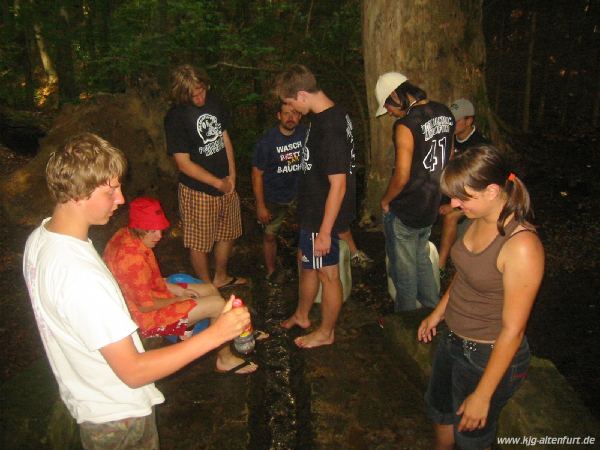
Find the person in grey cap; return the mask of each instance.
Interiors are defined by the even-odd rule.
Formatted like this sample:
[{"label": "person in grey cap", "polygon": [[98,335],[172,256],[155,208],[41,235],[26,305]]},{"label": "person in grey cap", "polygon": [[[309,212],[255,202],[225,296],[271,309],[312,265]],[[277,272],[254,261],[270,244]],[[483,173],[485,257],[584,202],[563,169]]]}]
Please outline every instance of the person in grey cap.
[{"label": "person in grey cap", "polygon": [[429,100],[425,91],[409,82],[403,74],[396,72],[389,72],[380,76],[376,85],[376,96],[379,106],[376,115],[388,114],[397,118],[393,127],[393,139],[395,150],[395,162],[391,178],[381,201],[387,255],[389,260],[389,274],[396,290],[395,311],[416,310],[418,300],[423,306],[434,307],[438,302],[439,291],[429,257],[429,239],[432,225],[436,221],[441,198],[440,183],[441,173],[451,154],[455,126],[452,114],[446,105]]},{"label": "person in grey cap", "polygon": [[467,148],[477,145],[489,143],[489,140],[484,137],[479,131],[474,124],[475,114],[475,110],[473,104],[467,99],[463,98],[456,100],[450,105],[450,109],[454,116],[456,122],[454,146],[455,153],[461,152]]},{"label": "person in grey cap", "polygon": [[[456,100],[450,105],[450,109],[454,116],[456,123],[454,139],[454,153],[455,155],[471,147],[482,144],[490,144],[489,140],[482,135],[476,127],[474,123],[475,115],[475,110],[473,104],[467,99],[461,98]],[[438,265],[440,269],[440,278],[444,279],[446,275],[446,264],[450,254],[451,247],[459,235],[459,224],[461,222],[460,231],[464,232],[468,223],[463,212],[459,209],[453,208],[446,197],[444,203],[440,208],[439,212],[443,217],[442,230],[440,240]]]}]

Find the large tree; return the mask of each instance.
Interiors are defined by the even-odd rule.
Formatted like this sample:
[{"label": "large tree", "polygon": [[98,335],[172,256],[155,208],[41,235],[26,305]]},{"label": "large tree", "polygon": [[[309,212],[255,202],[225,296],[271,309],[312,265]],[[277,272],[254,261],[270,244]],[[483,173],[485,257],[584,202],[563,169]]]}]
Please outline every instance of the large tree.
[{"label": "large tree", "polygon": [[478,122],[491,124],[484,78],[485,46],[482,28],[482,0],[368,0],[363,0],[363,51],[370,122],[371,140],[370,150],[366,158],[367,170],[363,223],[373,217],[378,219],[380,215],[379,201],[390,177],[394,154],[392,143],[392,119],[388,117],[375,118],[377,103],[374,92],[377,79],[380,74],[390,71],[398,71],[407,76],[412,82],[426,90],[430,99],[449,104],[453,99],[464,97],[472,100],[477,109]]}]

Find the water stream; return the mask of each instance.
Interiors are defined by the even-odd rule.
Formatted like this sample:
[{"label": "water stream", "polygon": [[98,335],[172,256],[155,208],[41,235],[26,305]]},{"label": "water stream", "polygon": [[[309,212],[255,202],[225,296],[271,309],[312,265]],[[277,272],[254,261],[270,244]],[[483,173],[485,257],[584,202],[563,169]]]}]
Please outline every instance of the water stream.
[{"label": "water stream", "polygon": [[257,348],[256,358],[262,368],[251,383],[250,407],[250,449],[309,449],[314,448],[310,419],[310,388],[306,383],[304,376],[304,358],[293,342],[292,336],[296,332],[282,329],[279,325],[288,316],[295,306],[297,300],[296,287],[297,283],[291,282],[284,288],[259,285],[260,293],[254,294],[256,316],[263,318],[264,323],[258,324],[270,334],[270,338]]}]

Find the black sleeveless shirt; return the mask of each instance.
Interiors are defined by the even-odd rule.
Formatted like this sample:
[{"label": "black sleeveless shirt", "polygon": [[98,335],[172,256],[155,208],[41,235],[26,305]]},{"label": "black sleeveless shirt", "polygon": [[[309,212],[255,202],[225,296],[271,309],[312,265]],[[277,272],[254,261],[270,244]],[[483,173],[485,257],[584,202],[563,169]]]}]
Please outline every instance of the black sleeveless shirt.
[{"label": "black sleeveless shirt", "polygon": [[390,202],[390,211],[406,225],[415,228],[424,228],[432,225],[437,218],[441,196],[440,185],[440,179],[442,171],[449,159],[454,133],[455,121],[451,112],[445,105],[430,100],[427,104],[414,106],[405,117],[398,119],[393,126],[394,135],[397,126],[404,125],[411,131],[414,142],[414,149],[409,180],[400,194]]}]

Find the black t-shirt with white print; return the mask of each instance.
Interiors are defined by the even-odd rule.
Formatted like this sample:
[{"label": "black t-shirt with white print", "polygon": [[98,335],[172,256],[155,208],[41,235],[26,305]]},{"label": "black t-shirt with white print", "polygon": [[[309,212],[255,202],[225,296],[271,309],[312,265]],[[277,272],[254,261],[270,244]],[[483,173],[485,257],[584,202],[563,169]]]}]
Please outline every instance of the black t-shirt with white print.
[{"label": "black t-shirt with white print", "polygon": [[[229,167],[222,133],[229,127],[229,116],[219,101],[211,95],[207,94],[205,106],[200,107],[190,104],[182,104],[174,105],[167,113],[164,120],[168,154],[172,155],[176,153],[188,153],[192,162],[197,164],[218,178],[229,176]],[[194,179],[180,172],[179,181],[189,188],[215,196],[223,195],[223,193],[211,186]]]},{"label": "black t-shirt with white print", "polygon": [[336,233],[347,230],[356,213],[355,199],[356,181],[355,146],[352,130],[352,122],[343,107],[335,105],[320,113],[311,115],[306,141],[303,147],[298,194],[298,219],[301,228],[311,232],[318,232],[323,220],[326,199],[330,190],[329,175],[346,174],[346,192],[339,212],[333,227],[332,232]]},{"label": "black t-shirt with white print", "polygon": [[441,198],[440,180],[442,171],[449,159],[454,135],[455,121],[451,112],[445,105],[430,100],[427,104],[414,106],[406,116],[397,120],[394,125],[394,134],[398,125],[405,125],[412,133],[414,144],[410,175],[407,183],[401,192],[390,203],[390,211],[406,225],[413,228],[424,228],[430,226],[436,221]]}]

